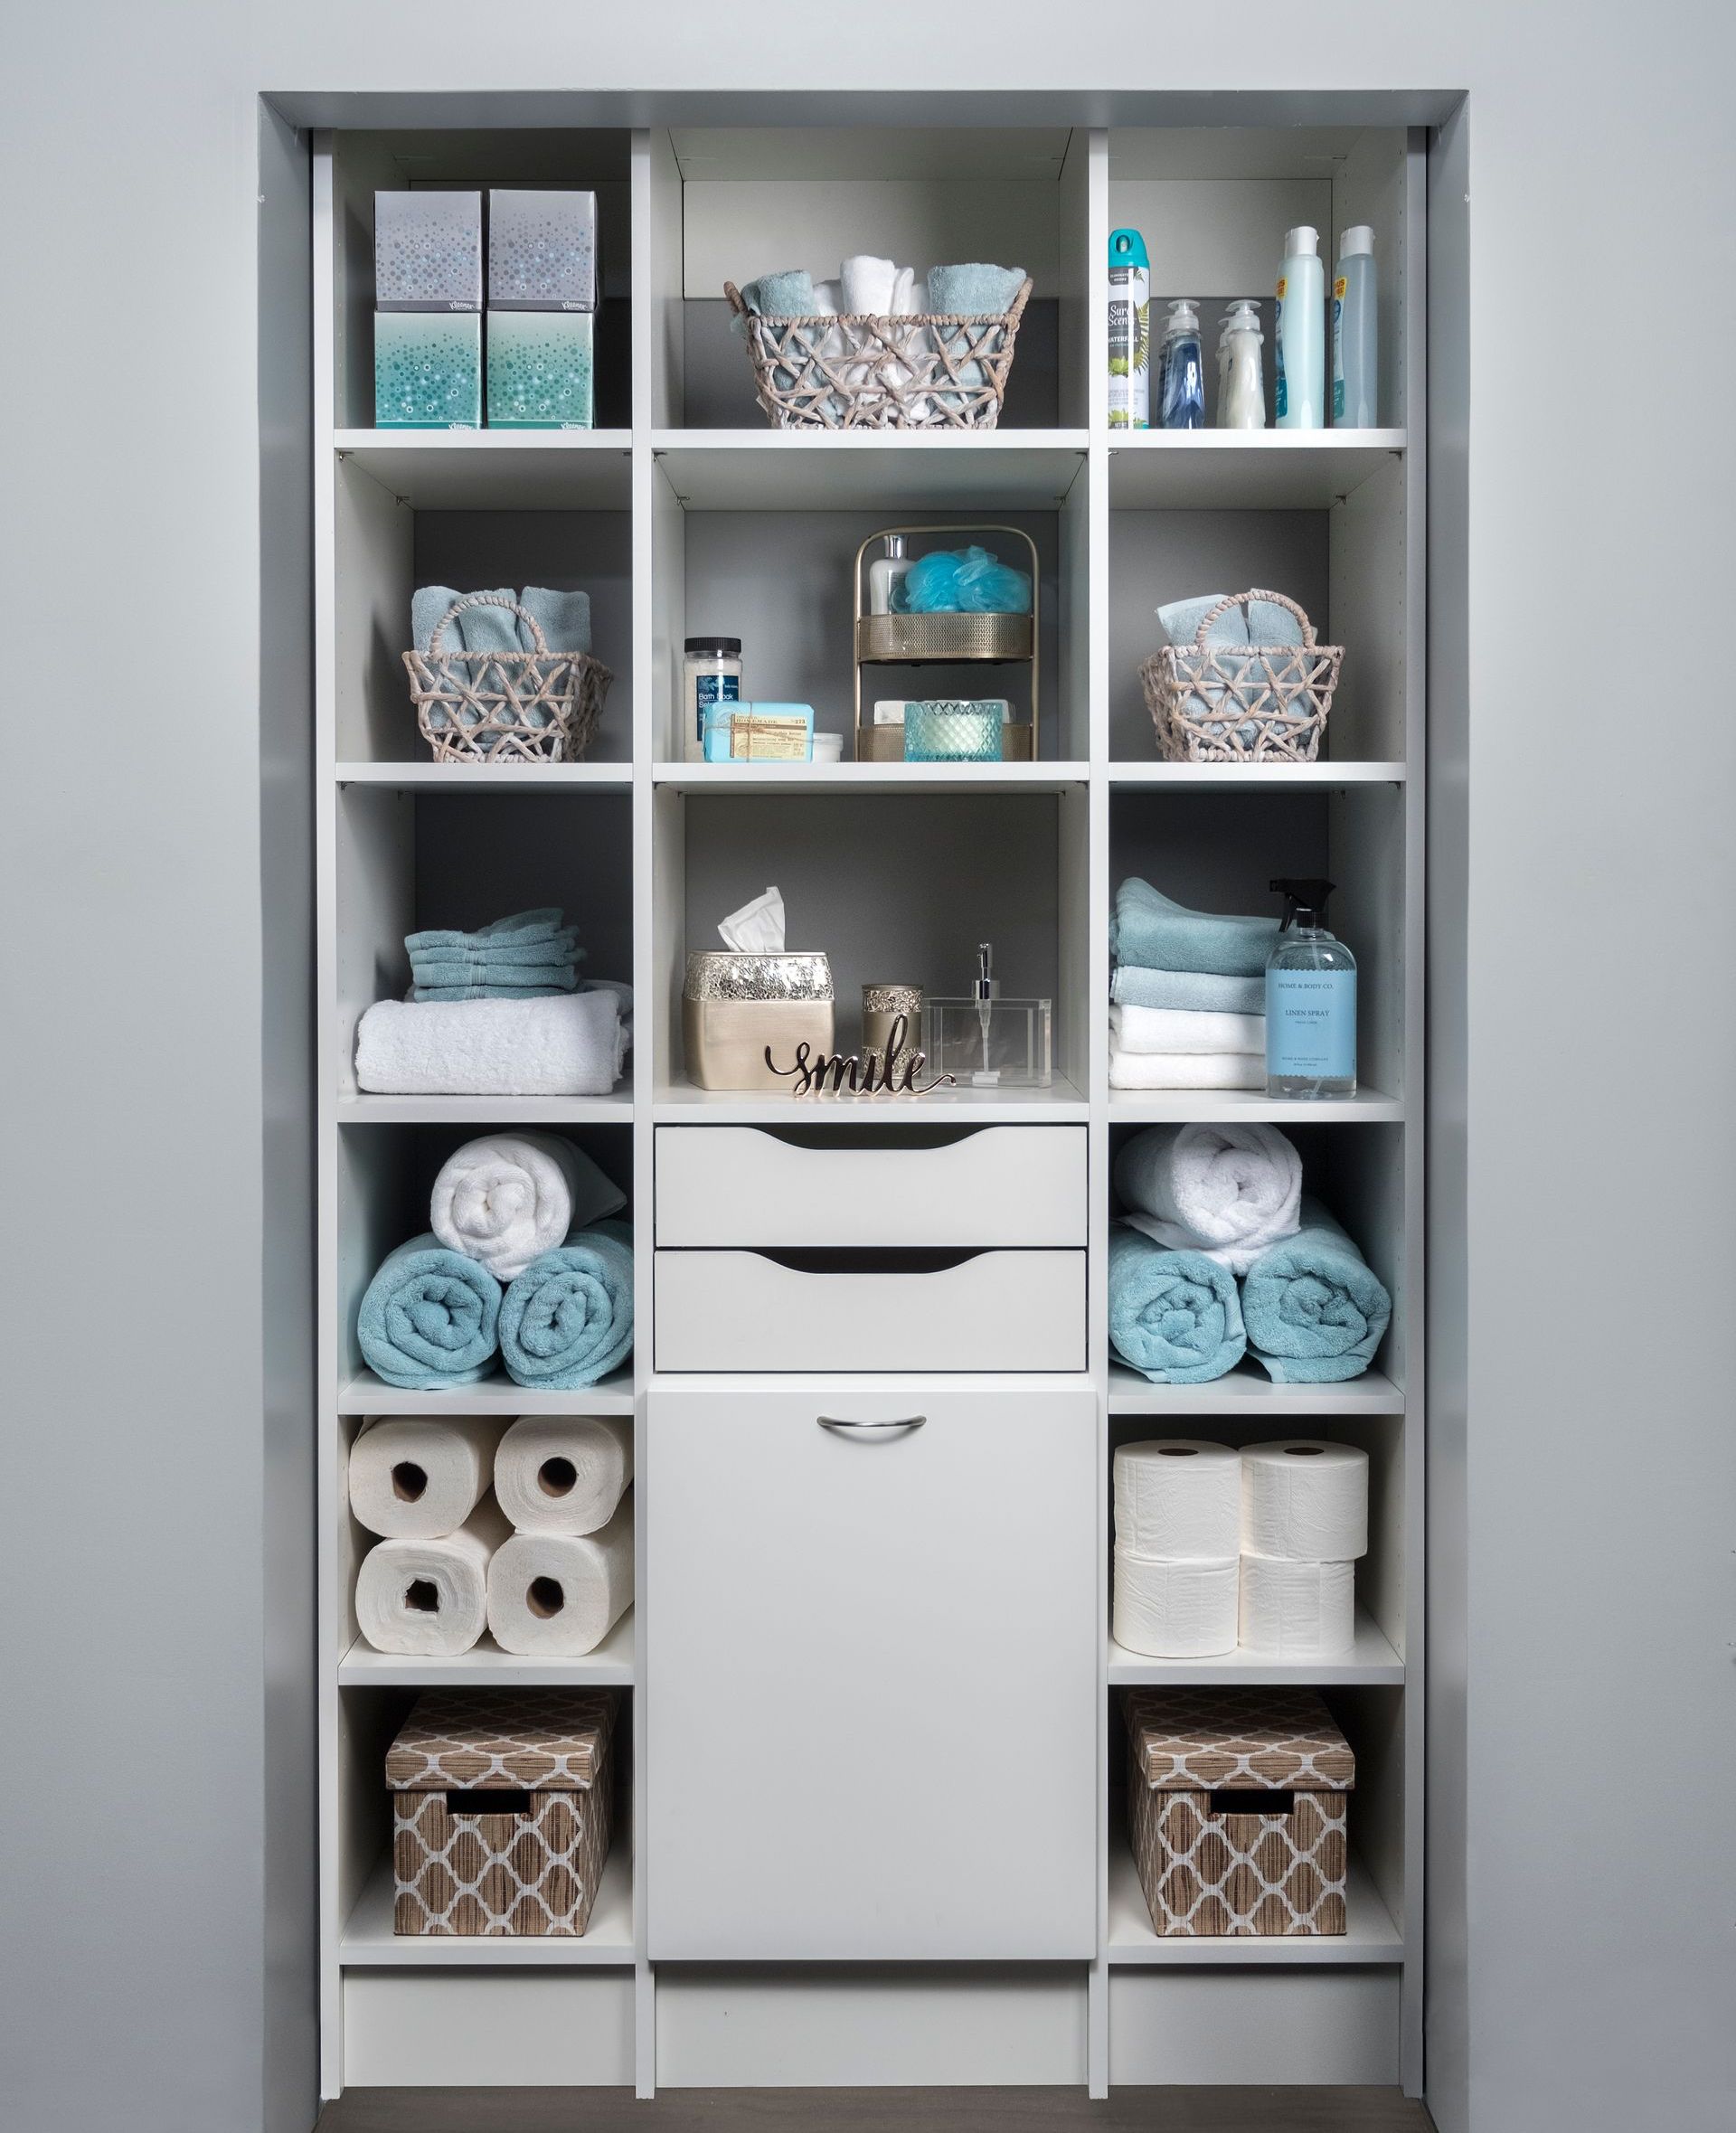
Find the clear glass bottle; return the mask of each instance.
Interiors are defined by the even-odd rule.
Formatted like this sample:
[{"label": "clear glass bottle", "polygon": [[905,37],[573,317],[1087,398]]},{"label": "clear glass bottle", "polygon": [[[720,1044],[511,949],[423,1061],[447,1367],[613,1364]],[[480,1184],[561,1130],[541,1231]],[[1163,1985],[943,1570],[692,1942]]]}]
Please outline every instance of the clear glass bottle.
[{"label": "clear glass bottle", "polygon": [[1327,881],[1277,879],[1269,885],[1287,899],[1286,914],[1266,968],[1267,1088],[1269,1096],[1300,1099],[1343,1098],[1356,1093],[1356,964],[1353,954],[1324,924],[1326,904],[1335,885]]},{"label": "clear glass bottle", "polygon": [[684,640],[682,676],[682,691],[684,760],[692,764],[704,761],[704,730],[706,713],[716,704],[741,701],[741,641],[734,637],[691,637]]}]

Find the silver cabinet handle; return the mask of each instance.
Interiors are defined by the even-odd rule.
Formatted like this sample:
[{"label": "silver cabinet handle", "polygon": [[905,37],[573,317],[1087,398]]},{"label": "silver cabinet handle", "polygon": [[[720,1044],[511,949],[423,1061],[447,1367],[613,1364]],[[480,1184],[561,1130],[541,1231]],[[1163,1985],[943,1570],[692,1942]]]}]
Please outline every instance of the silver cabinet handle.
[{"label": "silver cabinet handle", "polygon": [[819,1426],[834,1432],[850,1434],[884,1432],[908,1432],[922,1427],[928,1419],[924,1414],[891,1420],[873,1421],[850,1420],[821,1415],[816,1418]]}]

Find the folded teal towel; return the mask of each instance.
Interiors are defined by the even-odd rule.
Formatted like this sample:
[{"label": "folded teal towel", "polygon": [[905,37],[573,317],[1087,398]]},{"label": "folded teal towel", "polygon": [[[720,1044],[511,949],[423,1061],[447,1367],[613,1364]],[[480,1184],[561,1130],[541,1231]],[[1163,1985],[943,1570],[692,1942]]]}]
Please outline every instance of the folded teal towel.
[{"label": "folded teal towel", "polygon": [[560,996],[580,990],[576,973],[570,967],[529,973],[510,971],[452,984],[413,982],[405,996],[411,1002],[455,1002],[476,999],[521,999]]},{"label": "folded teal towel", "polygon": [[1118,1005],[1251,1015],[1265,1013],[1264,977],[1150,968],[1136,965],[1121,965],[1111,973],[1110,1000]]},{"label": "folded teal towel", "polygon": [[405,949],[411,954],[453,949],[478,953],[497,949],[515,950],[561,939],[577,930],[567,926],[561,907],[541,907],[497,920],[472,931],[447,929],[423,930],[404,938]]},{"label": "folded teal towel", "polygon": [[1247,1345],[1234,1276],[1199,1251],[1170,1250],[1119,1222],[1109,1228],[1108,1292],[1109,1340],[1121,1358],[1156,1383],[1200,1383],[1223,1376],[1241,1360]]},{"label": "folded teal towel", "polygon": [[502,1294],[499,1283],[477,1261],[442,1247],[430,1232],[407,1241],[387,1256],[369,1285],[360,1307],[357,1333],[363,1356],[376,1374],[390,1386],[410,1390],[442,1389],[473,1383],[486,1375],[495,1354]]},{"label": "folded teal towel", "polygon": [[586,952],[577,947],[577,927],[563,925],[560,908],[548,907],[509,916],[469,933],[450,930],[426,930],[405,938],[413,978],[409,998],[415,1002],[537,997],[573,992],[579,988],[577,967]]},{"label": "folded teal towel", "polygon": [[1242,1299],[1250,1351],[1278,1383],[1337,1383],[1365,1373],[1391,1319],[1391,1297],[1346,1232],[1316,1200],[1303,1199],[1298,1232],[1256,1257],[1244,1279]]},{"label": "folded teal towel", "polygon": [[740,292],[750,310],[770,317],[813,316],[819,313],[811,273],[802,269],[790,269],[766,275],[746,284]]},{"label": "folded teal towel", "polygon": [[1278,919],[1197,912],[1176,903],[1137,877],[1129,877],[1118,888],[1110,926],[1110,951],[1118,964],[1171,972],[1187,971],[1248,977],[1262,975],[1278,931]]},{"label": "folded teal towel", "polygon": [[509,1375],[520,1385],[550,1390],[579,1390],[594,1384],[621,1364],[632,1350],[634,1328],[633,1231],[624,1222],[606,1221],[571,1234],[563,1245],[539,1256],[508,1288],[500,1310],[499,1331],[503,1359]]},{"label": "folded teal towel", "polygon": [[927,275],[928,309],[931,315],[970,316],[997,316],[1005,313],[1025,278],[1024,269],[979,263],[931,266]]},{"label": "folded teal towel", "polygon": [[[541,628],[547,650],[569,655],[590,654],[591,647],[590,604],[589,595],[582,590],[562,591],[534,586],[524,587],[518,602]],[[518,647],[525,651],[534,651],[536,647],[529,624],[522,616],[517,622]]]},{"label": "folded teal towel", "polygon": [[576,946],[576,929],[568,929],[552,940],[517,945],[505,943],[471,948],[410,948],[412,967],[419,977],[425,972],[436,978],[446,973],[455,978],[467,973],[483,977],[495,970],[563,967],[583,958],[584,951]]},{"label": "folded teal towel", "polygon": [[[1212,625],[1206,642],[1212,645],[1287,646],[1303,642],[1302,626],[1290,609],[1274,601],[1258,599],[1228,609]],[[1169,603],[1156,609],[1158,619],[1172,645],[1194,646],[1203,620],[1227,595],[1214,594]]]}]

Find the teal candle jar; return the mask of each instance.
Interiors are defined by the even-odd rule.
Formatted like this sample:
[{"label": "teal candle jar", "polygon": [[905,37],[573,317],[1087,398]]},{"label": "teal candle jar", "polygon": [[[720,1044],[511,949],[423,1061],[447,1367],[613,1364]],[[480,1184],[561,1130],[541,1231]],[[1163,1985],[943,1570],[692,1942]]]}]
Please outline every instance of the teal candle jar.
[{"label": "teal candle jar", "polygon": [[904,721],[904,759],[908,761],[1001,761],[1003,750],[1003,721],[999,706],[957,701],[936,700],[910,703]]}]

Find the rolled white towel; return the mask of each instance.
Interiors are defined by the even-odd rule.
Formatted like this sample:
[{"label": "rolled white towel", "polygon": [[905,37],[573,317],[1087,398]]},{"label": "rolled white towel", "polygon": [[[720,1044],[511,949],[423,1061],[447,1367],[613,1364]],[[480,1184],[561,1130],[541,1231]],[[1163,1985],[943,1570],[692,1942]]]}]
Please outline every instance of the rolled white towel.
[{"label": "rolled white towel", "polygon": [[571,1230],[585,1227],[625,1206],[627,1197],[577,1146],[552,1134],[527,1132],[486,1137],[465,1144],[450,1156],[437,1176],[430,1198],[430,1227],[444,1246],[477,1260],[502,1284],[514,1280],[536,1258],[563,1243]]},{"label": "rolled white towel", "polygon": [[889,316],[892,312],[900,272],[894,261],[872,255],[854,255],[843,260],[841,271],[842,310],[844,315]]},{"label": "rolled white towel", "polygon": [[398,1656],[453,1656],[470,1649],[480,1637],[487,1620],[487,1577],[491,1559],[510,1533],[509,1525],[490,1495],[484,1497],[460,1529],[444,1537],[382,1540],[363,1558],[356,1578],[355,1611],[361,1634],[373,1648]]},{"label": "rolled white towel", "polygon": [[633,1476],[633,1422],[628,1416],[537,1416],[519,1417],[501,1438],[493,1466],[496,1499],[517,1530],[586,1534],[603,1527],[614,1514]]},{"label": "rolled white towel", "polygon": [[496,1551],[489,1566],[487,1613],[489,1628],[503,1649],[518,1655],[578,1656],[594,1650],[634,1600],[634,1527],[630,1490],[607,1524],[593,1535],[517,1533]]},{"label": "rolled white towel", "polygon": [[356,1079],[362,1090],[381,1094],[597,1095],[611,1093],[621,1076],[631,1039],[631,987],[599,984],[592,989],[553,997],[415,1003],[390,1000],[370,1005],[360,1020],[356,1045]]},{"label": "rolled white towel", "polygon": [[1260,1252],[1297,1232],[1303,1166],[1293,1146],[1277,1128],[1264,1123],[1212,1124],[1195,1122],[1179,1127],[1152,1126],[1125,1144],[1116,1160],[1113,1183],[1131,1224],[1170,1249],[1200,1251],[1236,1274],[1245,1273]]},{"label": "rolled white towel", "polygon": [[1267,1080],[1263,1055],[1228,1052],[1166,1053],[1125,1052],[1111,1043],[1109,1078],[1110,1087],[1127,1090],[1263,1090]]},{"label": "rolled white towel", "polygon": [[1243,1053],[1265,1056],[1267,1029],[1265,1015],[1112,1005],[1109,1010],[1110,1039],[1123,1053]]}]

